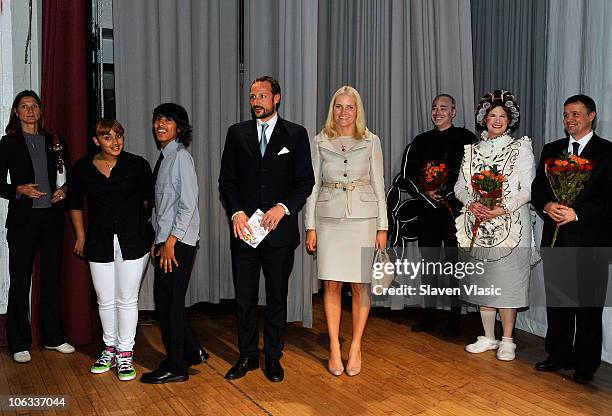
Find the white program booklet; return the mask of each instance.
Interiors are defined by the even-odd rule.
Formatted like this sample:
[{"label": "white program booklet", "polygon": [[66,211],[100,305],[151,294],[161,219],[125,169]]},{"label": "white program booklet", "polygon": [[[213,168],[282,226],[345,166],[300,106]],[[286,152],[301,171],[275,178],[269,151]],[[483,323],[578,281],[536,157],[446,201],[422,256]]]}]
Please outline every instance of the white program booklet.
[{"label": "white program booklet", "polygon": [[254,248],[256,248],[266,236],[270,232],[261,226],[261,221],[265,214],[258,208],[253,215],[249,219],[248,223],[253,231],[254,235],[251,235],[248,230],[245,230],[246,234],[246,238],[242,240]]}]

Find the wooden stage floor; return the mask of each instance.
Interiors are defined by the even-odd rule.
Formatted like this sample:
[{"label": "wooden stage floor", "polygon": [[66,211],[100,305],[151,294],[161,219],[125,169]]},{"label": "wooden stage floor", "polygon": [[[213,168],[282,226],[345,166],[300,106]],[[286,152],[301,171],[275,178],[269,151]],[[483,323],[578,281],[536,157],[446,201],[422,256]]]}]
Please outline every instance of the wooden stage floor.
[{"label": "wooden stage floor", "polygon": [[[326,372],[327,340],[321,299],[315,296],[314,329],[306,329],[297,324],[289,325],[285,353],[282,362],[286,372],[285,382],[275,384],[268,382],[261,370],[252,371],[244,378],[230,382],[223,379],[224,374],[237,357],[235,342],[235,321],[231,305],[198,305],[192,309],[193,322],[200,339],[211,354],[209,362],[192,368],[189,382],[160,385],[145,385],[136,381],[120,382],[113,372],[93,376],[88,370],[99,351],[98,345],[81,346],[75,354],[65,355],[37,348],[32,351],[33,361],[27,365],[14,363],[5,347],[0,354],[0,394],[17,395],[36,394],[69,395],[70,412],[6,412],[2,414],[153,415],[512,415],[612,415],[612,366],[604,364],[596,375],[595,383],[587,387],[571,382],[571,372],[544,374],[533,370],[534,363],[545,356],[542,339],[519,331],[516,336],[518,358],[512,362],[499,362],[493,352],[473,356],[463,351],[464,345],[480,333],[479,316],[473,313],[462,320],[462,337],[450,341],[440,336],[442,328],[432,334],[411,333],[408,326],[419,317],[419,310],[394,311],[374,309],[367,328],[363,348],[363,369],[361,375],[335,377]],[[144,322],[139,327],[135,355],[139,373],[155,368],[163,356],[158,327]],[[342,328],[343,344],[347,349],[350,342],[350,311],[345,309]]]}]

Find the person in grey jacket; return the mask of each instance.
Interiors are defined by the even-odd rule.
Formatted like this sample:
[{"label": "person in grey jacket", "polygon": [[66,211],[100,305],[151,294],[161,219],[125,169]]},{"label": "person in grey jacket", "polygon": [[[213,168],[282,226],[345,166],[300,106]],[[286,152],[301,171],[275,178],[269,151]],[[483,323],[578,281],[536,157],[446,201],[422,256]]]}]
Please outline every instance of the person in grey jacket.
[{"label": "person in grey jacket", "polygon": [[155,269],[154,292],[156,309],[167,356],[154,371],[142,375],[140,382],[152,384],[188,381],[188,367],[207,361],[209,355],[201,346],[185,312],[185,296],[188,286],[199,239],[200,221],[198,206],[198,193],[197,176],[193,158],[187,149],[193,138],[187,111],[180,105],[173,103],[165,103],[156,107],[153,112],[153,132],[161,150],[153,171],[153,183],[155,194],[155,207],[156,215],[153,223],[155,231],[154,244],[150,253],[154,260]]},{"label": "person in grey jacket", "polygon": [[350,86],[342,86],[334,95],[331,101],[325,126],[312,142],[311,151],[315,175],[315,185],[305,207],[306,249],[317,254],[318,278],[324,281],[324,305],[330,342],[329,372],[339,377],[344,370],[339,335],[341,312],[341,290],[344,282],[351,283],[353,336],[349,352],[346,373],[350,376],[357,375],[361,369],[361,342],[370,309],[370,290],[371,274],[360,266],[370,261],[360,261],[364,248],[385,248],[387,240],[387,221],[382,150],[379,138],[367,129],[362,101],[358,92]]}]

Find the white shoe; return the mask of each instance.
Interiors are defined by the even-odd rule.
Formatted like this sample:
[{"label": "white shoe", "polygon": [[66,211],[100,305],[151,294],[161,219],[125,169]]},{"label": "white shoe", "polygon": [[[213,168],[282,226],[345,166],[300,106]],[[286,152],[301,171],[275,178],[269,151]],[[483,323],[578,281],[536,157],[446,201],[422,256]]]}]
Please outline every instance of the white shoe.
[{"label": "white shoe", "polygon": [[488,338],[484,336],[478,336],[476,342],[468,345],[465,348],[466,351],[472,353],[480,353],[499,348],[498,347],[498,341],[494,339]]},{"label": "white shoe", "polygon": [[507,361],[511,361],[515,359],[516,344],[512,342],[500,341],[498,346],[498,350],[496,355],[498,360]]},{"label": "white shoe", "polygon": [[57,346],[45,346],[46,349],[55,350],[61,353],[65,354],[69,354],[75,352],[75,348],[71,345],[67,343],[63,343]]},{"label": "white shoe", "polygon": [[23,351],[15,353],[14,352],[13,358],[15,362],[20,363],[26,363],[31,361],[31,356],[29,352],[30,351]]}]

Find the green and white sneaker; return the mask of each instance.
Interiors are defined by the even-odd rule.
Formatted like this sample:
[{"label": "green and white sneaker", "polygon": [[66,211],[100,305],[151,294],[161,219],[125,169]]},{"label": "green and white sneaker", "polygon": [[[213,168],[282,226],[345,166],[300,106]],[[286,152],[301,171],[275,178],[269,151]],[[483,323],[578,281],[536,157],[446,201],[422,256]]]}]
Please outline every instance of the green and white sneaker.
[{"label": "green and white sneaker", "polygon": [[90,372],[94,374],[99,374],[104,373],[108,371],[112,368],[116,366],[116,356],[117,352],[115,347],[110,347],[106,346],[101,355],[91,367]]},{"label": "green and white sneaker", "polygon": [[118,378],[122,381],[128,381],[133,380],[136,376],[136,370],[133,364],[133,351],[123,351],[116,354],[117,362]]}]

